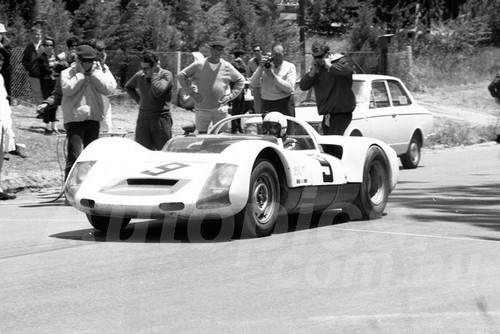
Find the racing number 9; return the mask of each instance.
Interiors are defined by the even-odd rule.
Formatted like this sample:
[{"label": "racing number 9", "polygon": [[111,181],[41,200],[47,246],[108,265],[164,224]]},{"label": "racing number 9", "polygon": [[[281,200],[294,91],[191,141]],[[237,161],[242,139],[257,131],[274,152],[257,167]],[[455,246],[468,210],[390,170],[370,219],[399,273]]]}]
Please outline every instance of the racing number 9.
[{"label": "racing number 9", "polygon": [[156,165],[155,170],[151,171],[152,170],[148,170],[141,172],[141,173],[152,176],[156,176],[173,171],[181,168],[188,167],[188,165],[180,163],[168,163],[168,164],[157,166]]},{"label": "racing number 9", "polygon": [[320,156],[316,155],[313,155],[312,157],[319,161],[320,164],[323,168],[323,182],[333,182],[333,172],[331,166],[328,161],[324,158]]}]

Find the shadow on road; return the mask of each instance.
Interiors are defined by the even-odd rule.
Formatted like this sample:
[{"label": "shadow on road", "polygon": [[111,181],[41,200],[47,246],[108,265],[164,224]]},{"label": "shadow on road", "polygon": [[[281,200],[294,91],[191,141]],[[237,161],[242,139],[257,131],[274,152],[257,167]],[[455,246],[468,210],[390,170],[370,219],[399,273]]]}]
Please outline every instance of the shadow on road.
[{"label": "shadow on road", "polygon": [[500,183],[492,184],[472,185],[432,188],[417,187],[409,190],[403,189],[390,196],[389,202],[404,207],[419,211],[413,211],[409,216],[413,219],[423,222],[433,222],[437,221],[455,223],[468,224],[496,231],[500,231]]},{"label": "shadow on road", "polygon": [[[165,220],[146,220],[131,224],[121,231],[113,231],[103,232],[97,231],[92,228],[71,231],[50,235],[50,237],[54,238],[95,242],[118,242],[141,243],[215,243],[228,242],[241,238],[234,229],[234,222],[230,221],[224,222],[220,220],[187,221]],[[303,216],[281,217],[278,221],[275,228],[274,234],[290,233],[335,224],[340,224],[349,221],[348,217],[344,214],[333,213],[329,215],[318,216],[304,215]]]}]

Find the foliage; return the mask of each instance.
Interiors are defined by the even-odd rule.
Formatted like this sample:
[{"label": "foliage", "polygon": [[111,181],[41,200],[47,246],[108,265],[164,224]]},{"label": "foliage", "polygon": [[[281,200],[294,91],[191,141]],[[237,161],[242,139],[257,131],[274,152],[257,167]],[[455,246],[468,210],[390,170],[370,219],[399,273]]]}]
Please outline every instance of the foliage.
[{"label": "foliage", "polygon": [[381,30],[374,28],[375,10],[372,6],[367,3],[364,3],[360,5],[358,12],[358,21],[353,26],[350,32],[349,37],[349,42],[351,51],[356,51],[375,50],[377,47],[377,39],[381,34]]}]

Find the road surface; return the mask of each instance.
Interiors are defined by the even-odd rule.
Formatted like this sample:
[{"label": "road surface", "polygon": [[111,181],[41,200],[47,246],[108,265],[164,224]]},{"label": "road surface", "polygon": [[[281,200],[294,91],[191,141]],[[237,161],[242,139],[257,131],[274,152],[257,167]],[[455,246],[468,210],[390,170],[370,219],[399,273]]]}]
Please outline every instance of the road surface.
[{"label": "road surface", "polygon": [[273,236],[258,239],[230,240],[228,229],[170,222],[135,220],[123,234],[111,236],[94,232],[83,215],[60,201],[50,202],[58,192],[26,196],[0,204],[0,300],[0,333],[301,333],[500,333],[500,168],[500,146],[489,143],[475,147],[425,153],[417,170],[401,170],[400,179],[381,220],[346,222],[334,213],[318,222],[303,216],[298,222],[283,222]]}]

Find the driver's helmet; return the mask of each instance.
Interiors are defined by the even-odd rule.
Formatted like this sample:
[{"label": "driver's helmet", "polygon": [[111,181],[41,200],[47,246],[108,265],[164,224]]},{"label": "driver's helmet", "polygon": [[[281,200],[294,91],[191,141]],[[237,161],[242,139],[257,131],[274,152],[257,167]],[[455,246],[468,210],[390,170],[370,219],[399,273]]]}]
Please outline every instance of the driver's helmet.
[{"label": "driver's helmet", "polygon": [[270,112],[265,115],[262,125],[263,134],[272,135],[280,138],[285,136],[287,129],[287,121],[285,117],[282,113],[278,112]]}]

